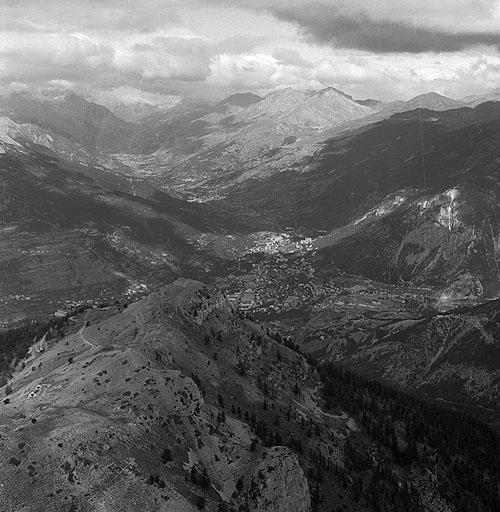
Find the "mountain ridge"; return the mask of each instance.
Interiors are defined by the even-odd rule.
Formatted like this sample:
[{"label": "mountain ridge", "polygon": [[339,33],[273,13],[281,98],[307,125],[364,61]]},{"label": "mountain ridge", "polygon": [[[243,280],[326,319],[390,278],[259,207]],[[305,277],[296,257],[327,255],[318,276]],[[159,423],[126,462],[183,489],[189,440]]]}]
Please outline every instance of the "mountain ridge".
[{"label": "mountain ridge", "polygon": [[[78,313],[34,346],[25,360],[15,368],[6,395],[0,404],[5,429],[0,447],[3,456],[0,465],[5,480],[0,495],[11,509],[50,507],[128,512],[141,507],[147,510],[192,512],[197,509],[302,512],[329,510],[333,507],[362,512],[383,506],[390,511],[415,511],[439,503],[442,510],[450,511],[465,500],[481,511],[491,510],[499,499],[499,488],[487,484],[498,472],[495,456],[499,449],[494,433],[465,415],[457,425],[458,415],[417,401],[327,365],[316,370],[295,348],[292,340],[266,330],[237,311],[219,291],[202,283],[180,279],[138,302]],[[449,459],[451,446],[471,469],[458,471]],[[485,480],[475,488],[468,482],[469,474],[481,470]],[[439,471],[451,494],[433,483],[432,473]],[[382,427],[397,416],[401,429]],[[415,431],[416,417],[427,440]],[[443,427],[449,434],[442,443]]]}]

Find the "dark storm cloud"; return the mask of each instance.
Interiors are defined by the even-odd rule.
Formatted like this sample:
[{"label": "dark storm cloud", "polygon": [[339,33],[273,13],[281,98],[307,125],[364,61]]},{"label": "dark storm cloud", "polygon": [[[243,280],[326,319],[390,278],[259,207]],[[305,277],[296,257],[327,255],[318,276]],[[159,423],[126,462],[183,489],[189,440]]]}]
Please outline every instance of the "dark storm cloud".
[{"label": "dark storm cloud", "polygon": [[345,48],[371,51],[377,53],[396,53],[457,52],[473,46],[482,45],[500,48],[500,32],[471,32],[453,33],[437,29],[425,28],[402,21],[389,21],[372,19],[365,12],[350,16],[338,14],[334,7],[326,13],[323,6],[316,8],[312,6],[302,8],[288,9],[274,9],[273,14],[278,18],[298,25],[305,34],[315,42]]},{"label": "dark storm cloud", "polygon": [[[238,6],[271,14],[277,19],[294,24],[312,42],[335,47],[371,51],[375,53],[402,53],[457,52],[481,45],[500,48],[500,26],[494,21],[498,19],[494,0],[420,0],[416,2],[412,0],[358,0],[354,3],[341,0],[318,0],[313,2],[305,0],[207,0],[213,3],[228,6]],[[469,29],[464,21],[469,19]]]}]

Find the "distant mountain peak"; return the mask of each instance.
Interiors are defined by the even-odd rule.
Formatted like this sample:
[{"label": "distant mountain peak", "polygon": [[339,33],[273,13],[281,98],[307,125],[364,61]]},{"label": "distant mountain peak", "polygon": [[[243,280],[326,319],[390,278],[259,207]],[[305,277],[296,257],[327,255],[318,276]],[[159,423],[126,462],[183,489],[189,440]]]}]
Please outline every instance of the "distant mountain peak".
[{"label": "distant mountain peak", "polygon": [[414,97],[406,101],[400,101],[389,104],[384,108],[384,111],[389,112],[403,112],[421,108],[436,111],[442,111],[459,108],[466,106],[466,103],[442,95],[436,92],[429,92]]},{"label": "distant mountain peak", "polygon": [[352,101],[353,100],[352,96],[349,95],[340,90],[339,90],[332,86],[327,87],[320,90],[315,94],[318,96],[324,96],[329,97],[340,96],[348,99]]},{"label": "distant mountain peak", "polygon": [[241,107],[246,108],[251,105],[259,102],[263,100],[263,98],[257,95],[250,92],[244,93],[237,93],[230,96],[219,102],[218,105],[222,106],[225,105],[237,106]]},{"label": "distant mountain peak", "polygon": [[412,100],[421,99],[437,99],[453,101],[458,101],[451,98],[443,95],[439,93],[435,92],[431,92],[425,93],[418,95],[411,99],[414,99]]},{"label": "distant mountain peak", "polygon": [[335,93],[344,95],[346,94],[332,86],[328,86],[318,91],[317,94],[322,94]]},{"label": "distant mountain peak", "polygon": [[470,106],[476,106],[482,103],[490,101],[500,101],[500,88],[496,88],[485,93],[484,94],[468,96],[462,99]]},{"label": "distant mountain peak", "polygon": [[58,91],[54,91],[52,94],[48,94],[44,95],[53,100],[67,100],[79,98],[83,98],[71,90],[62,90]]},{"label": "distant mountain peak", "polygon": [[408,101],[412,102],[420,100],[421,101],[438,101],[456,104],[458,105],[463,103],[461,101],[448,97],[436,92],[429,92],[418,95]]},{"label": "distant mountain peak", "polygon": [[313,95],[315,91],[296,89],[292,87],[286,87],[273,92],[267,95],[264,99],[273,98],[296,97],[307,97]]}]

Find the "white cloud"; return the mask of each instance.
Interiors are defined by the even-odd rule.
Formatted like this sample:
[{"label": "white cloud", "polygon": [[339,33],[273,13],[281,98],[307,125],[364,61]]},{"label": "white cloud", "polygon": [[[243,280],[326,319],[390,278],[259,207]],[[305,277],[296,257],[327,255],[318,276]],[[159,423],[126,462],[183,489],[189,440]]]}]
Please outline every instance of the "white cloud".
[{"label": "white cloud", "polygon": [[[71,87],[76,91],[110,91],[127,101],[142,101],[150,95],[178,95],[185,91],[213,97],[238,90],[265,92],[282,87],[316,88],[331,85],[357,97],[375,97],[386,100],[403,98],[432,89],[458,97],[498,86],[500,79],[498,68],[499,52],[494,46],[468,49],[452,32],[500,30],[500,0],[441,0],[422,0],[418,3],[408,0],[361,0],[355,3],[337,0],[288,0],[279,2],[275,0],[146,0],[138,4],[117,0],[45,0],[41,2],[17,0],[1,8],[0,29],[0,86],[9,89],[25,87]],[[329,13],[340,13],[347,17],[361,13],[373,24],[363,41],[355,41],[352,47],[340,48],[328,43],[328,32],[316,35],[324,38],[317,44],[313,36],[303,37],[297,13],[307,14],[309,21],[326,20],[319,28],[328,29]],[[365,47],[380,20],[399,24],[394,37],[384,42],[397,45],[398,28],[413,25],[447,30],[452,35],[448,39],[438,32],[432,52],[419,51],[427,44],[424,36],[415,48],[407,41],[410,53],[376,53]],[[347,31],[342,42],[348,44],[351,37]]]},{"label": "white cloud", "polygon": [[142,0],[138,2],[132,2],[121,0],[45,0],[41,1],[25,0],[16,0],[12,2],[5,2],[1,9],[3,30],[18,30],[23,26],[27,31],[32,27],[53,32],[103,31],[140,32],[154,31],[158,28],[174,23],[178,20],[178,6],[182,3],[177,0]]},{"label": "white cloud", "polygon": [[189,81],[191,80],[198,81],[204,80],[210,73],[209,65],[210,61],[209,45],[200,38],[156,37],[137,44],[117,54],[114,63],[117,69],[125,73],[136,72],[145,78],[176,78]]},{"label": "white cloud", "polygon": [[266,89],[280,85],[277,79],[280,68],[276,61],[272,56],[263,54],[245,55],[223,54],[213,58],[210,66],[211,74],[207,82],[218,87],[225,87],[236,88],[247,87],[253,89]]},{"label": "white cloud", "polygon": [[3,78],[11,77],[15,80],[32,78],[63,79],[70,79],[74,77],[80,77],[92,70],[106,68],[112,64],[114,51],[111,47],[93,41],[89,38],[66,34],[23,34],[15,33],[8,37],[2,36],[0,43],[0,62],[4,71]]},{"label": "white cloud", "polygon": [[297,52],[289,52],[278,49],[272,55],[264,54],[231,55],[227,54],[215,57],[212,61],[211,68],[212,73],[208,80],[209,83],[218,87],[225,87],[235,89],[250,87],[264,93],[279,88],[290,86],[315,89],[332,85],[342,88],[348,92],[358,89],[360,84],[388,81],[386,74],[370,67],[363,62],[359,64],[347,62],[344,57],[333,59],[307,60]]},{"label": "white cloud", "polygon": [[284,65],[289,65],[303,67],[307,68],[312,66],[312,63],[306,60],[298,51],[280,47],[273,50],[272,55],[277,62]]}]

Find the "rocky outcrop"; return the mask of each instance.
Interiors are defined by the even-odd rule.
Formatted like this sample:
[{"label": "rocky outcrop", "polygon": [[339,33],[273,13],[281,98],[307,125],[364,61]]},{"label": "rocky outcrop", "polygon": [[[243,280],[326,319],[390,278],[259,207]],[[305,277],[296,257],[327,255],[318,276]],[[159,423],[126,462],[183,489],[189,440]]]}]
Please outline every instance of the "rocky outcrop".
[{"label": "rocky outcrop", "polygon": [[310,510],[311,503],[308,484],[307,480],[296,456],[287,447],[275,446],[265,451],[263,459],[257,464],[252,475],[248,492],[249,503],[251,512],[306,512]]},{"label": "rocky outcrop", "polygon": [[217,289],[207,286],[199,282],[183,278],[179,278],[161,292],[167,306],[175,308],[178,314],[186,320],[200,326],[215,312],[224,313],[231,315],[235,312],[234,308],[224,295]]}]

